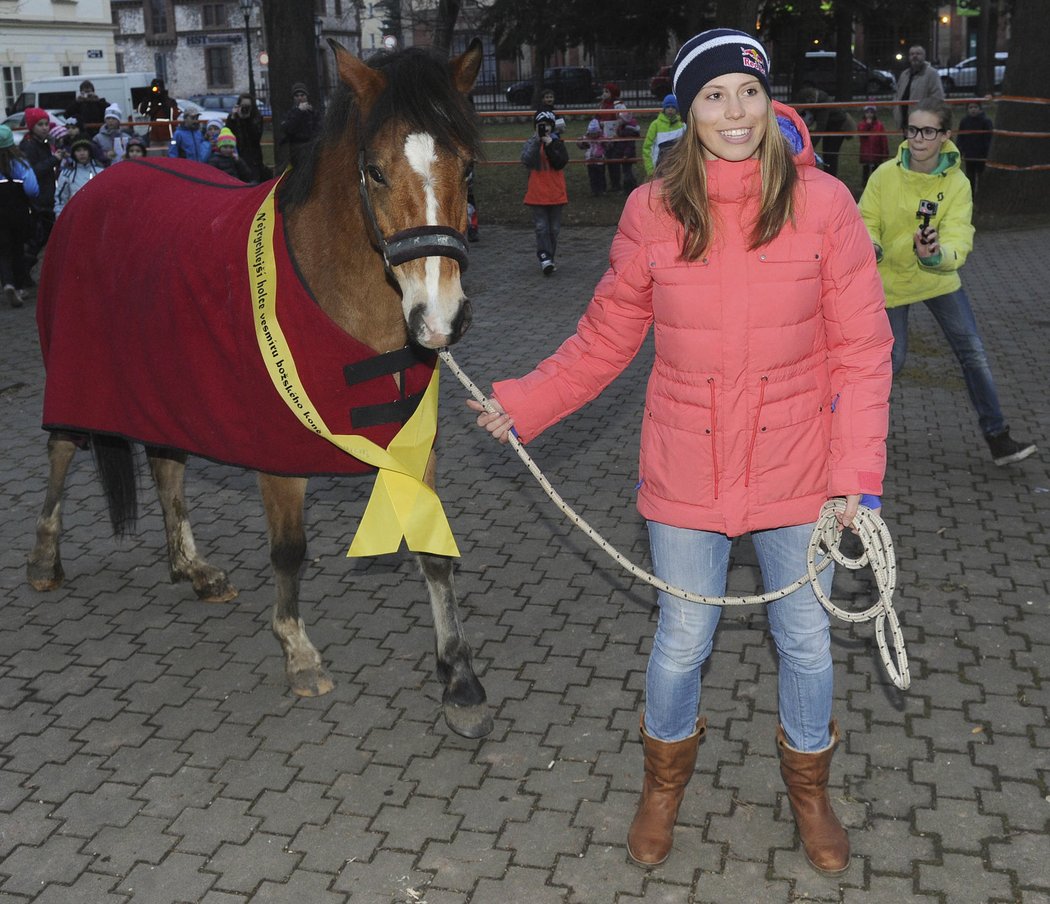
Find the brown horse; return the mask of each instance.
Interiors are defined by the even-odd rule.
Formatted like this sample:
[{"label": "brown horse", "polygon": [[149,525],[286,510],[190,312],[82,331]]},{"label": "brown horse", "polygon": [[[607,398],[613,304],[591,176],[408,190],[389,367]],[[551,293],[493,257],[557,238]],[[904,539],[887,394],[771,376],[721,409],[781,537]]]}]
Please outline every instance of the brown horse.
[{"label": "brown horse", "polygon": [[[332,433],[370,436],[382,446],[413,415],[435,366],[433,350],[458,341],[472,315],[459,278],[466,265],[466,182],[479,147],[476,122],[467,100],[483,58],[479,41],[449,62],[415,48],[363,62],[333,43],[341,81],[319,137],[302,164],[275,184],[235,187],[209,168],[183,162],[128,161],[105,172],[76,195],[56,225],[40,281],[39,322],[47,372],[44,425],[49,431],[49,482],[26,575],[38,591],[56,588],[64,579],[59,550],[62,490],[76,447],[91,444],[118,534],[135,520],[134,474],[128,439],[144,443],[162,507],[172,579],[190,581],[200,600],[228,601],[237,594],[221,569],[207,563],[195,547],[182,486],[187,453],[257,469],[277,587],[272,626],[284,652],[290,688],[303,697],[327,693],[334,685],[298,614],[299,579],[305,556],[304,501],[309,474],[356,472],[367,468],[296,421],[256,333],[258,269],[252,270],[249,237],[270,210],[277,311],[306,389],[332,384],[335,402],[314,401],[328,423],[350,418]],[[449,556],[417,553],[432,605],[445,719],[456,733],[481,738],[493,725],[459,619]],[[345,404],[340,393],[357,384],[366,400]],[[425,482],[433,487],[434,455],[424,450]],[[347,346],[366,353],[344,366]],[[192,281],[201,270],[212,274],[206,287]],[[258,413],[276,400],[273,413]],[[94,235],[99,246],[82,247]]]}]

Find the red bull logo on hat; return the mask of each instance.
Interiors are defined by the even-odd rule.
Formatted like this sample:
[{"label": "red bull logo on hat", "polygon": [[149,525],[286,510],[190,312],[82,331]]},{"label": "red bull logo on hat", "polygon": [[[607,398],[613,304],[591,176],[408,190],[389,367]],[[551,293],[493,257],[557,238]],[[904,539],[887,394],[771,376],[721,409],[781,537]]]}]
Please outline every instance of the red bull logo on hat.
[{"label": "red bull logo on hat", "polygon": [[757,49],[746,47],[741,47],[742,57],[742,62],[745,67],[754,69],[766,76],[766,66],[765,61],[761,53]]}]

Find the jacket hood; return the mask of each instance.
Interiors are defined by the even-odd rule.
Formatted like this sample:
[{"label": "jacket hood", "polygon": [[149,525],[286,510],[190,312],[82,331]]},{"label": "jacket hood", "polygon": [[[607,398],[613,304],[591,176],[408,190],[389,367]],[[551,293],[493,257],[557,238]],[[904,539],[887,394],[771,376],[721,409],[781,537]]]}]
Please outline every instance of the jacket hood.
[{"label": "jacket hood", "polygon": [[945,175],[955,170],[961,169],[961,153],[954,143],[948,138],[942,147],[938,165],[933,173],[918,173],[910,169],[910,151],[907,140],[902,141],[897,151],[896,159],[897,165],[907,172],[920,176],[940,176]]},{"label": "jacket hood", "polygon": [[815,155],[808,128],[799,114],[794,108],[774,100],[773,107],[782,132],[793,150],[796,164],[815,166]]}]

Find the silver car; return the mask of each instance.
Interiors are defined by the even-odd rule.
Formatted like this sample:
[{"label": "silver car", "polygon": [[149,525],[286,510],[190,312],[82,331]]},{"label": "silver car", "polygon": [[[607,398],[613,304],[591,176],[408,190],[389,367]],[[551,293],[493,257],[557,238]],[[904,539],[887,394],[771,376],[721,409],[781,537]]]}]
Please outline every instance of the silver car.
[{"label": "silver car", "polygon": [[[953,66],[939,69],[938,71],[946,95],[961,89],[971,92],[976,88],[977,80],[977,57],[973,56],[962,60]],[[1008,56],[1008,52],[996,52],[995,56],[994,77],[994,89],[1001,89],[1005,73],[1005,69]]]}]

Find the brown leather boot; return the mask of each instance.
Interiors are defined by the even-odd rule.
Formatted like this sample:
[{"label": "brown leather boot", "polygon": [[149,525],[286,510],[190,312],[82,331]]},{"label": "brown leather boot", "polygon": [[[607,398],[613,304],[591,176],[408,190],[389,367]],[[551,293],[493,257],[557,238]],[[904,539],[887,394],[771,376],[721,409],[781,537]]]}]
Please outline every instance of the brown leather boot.
[{"label": "brown leather boot", "polygon": [[668,858],[672,846],[673,832],[678,812],[686,787],[694,772],[698,748],[706,733],[706,718],[698,719],[694,733],[679,741],[667,743],[649,736],[644,730],[644,713],[640,725],[644,754],[644,781],[638,807],[628,833],[628,853],[633,862],[645,867],[657,866]]},{"label": "brown leather boot", "polygon": [[807,862],[818,872],[826,876],[839,876],[849,868],[850,848],[847,834],[833,810],[827,792],[827,786],[831,761],[839,739],[837,721],[830,722],[831,744],[821,751],[805,753],[791,747],[781,726],[777,727],[777,744],[781,755],[780,768]]}]

